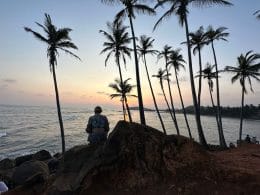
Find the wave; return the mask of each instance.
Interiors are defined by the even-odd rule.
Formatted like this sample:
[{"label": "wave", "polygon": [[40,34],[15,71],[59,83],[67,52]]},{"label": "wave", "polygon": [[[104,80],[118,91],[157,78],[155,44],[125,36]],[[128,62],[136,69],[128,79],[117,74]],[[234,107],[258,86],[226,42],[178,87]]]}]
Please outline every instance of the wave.
[{"label": "wave", "polygon": [[7,133],[5,132],[0,132],[0,138],[3,137],[7,136]]}]

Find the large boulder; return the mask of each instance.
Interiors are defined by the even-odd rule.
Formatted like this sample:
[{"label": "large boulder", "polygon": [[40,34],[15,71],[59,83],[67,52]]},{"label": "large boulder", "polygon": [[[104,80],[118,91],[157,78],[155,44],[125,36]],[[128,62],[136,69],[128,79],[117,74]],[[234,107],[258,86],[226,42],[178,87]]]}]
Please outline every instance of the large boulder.
[{"label": "large boulder", "polygon": [[51,154],[47,151],[46,150],[42,150],[38,152],[37,151],[34,155],[33,153],[33,158],[34,160],[43,161],[48,160],[52,158]]},{"label": "large boulder", "polygon": [[0,161],[0,170],[4,170],[13,168],[14,166],[15,168],[15,161],[11,159],[7,158]]},{"label": "large boulder", "polygon": [[15,166],[19,166],[25,162],[29,161],[33,159],[33,154],[27,154],[29,155],[20,156],[15,159]]},{"label": "large boulder", "polygon": [[135,123],[131,123],[120,121],[116,126],[106,142],[101,145],[92,145],[75,147],[65,153],[62,164],[54,181],[49,187],[47,191],[50,194],[73,194],[75,191],[78,194],[105,194],[109,192],[120,194],[128,192],[134,192],[141,189],[155,186],[159,183],[167,182],[168,178],[175,177],[181,168],[187,168],[185,175],[195,172],[193,165],[200,165],[200,168],[204,168],[204,164],[208,161],[208,155],[204,151],[199,144],[195,143],[187,138],[180,136],[166,136],[161,132],[153,128]]},{"label": "large boulder", "polygon": [[36,175],[40,175],[44,178],[47,179],[49,175],[49,169],[47,164],[41,161],[29,161],[25,162],[16,168],[13,174],[12,179],[16,185],[21,185],[25,183],[29,178],[31,178]]}]

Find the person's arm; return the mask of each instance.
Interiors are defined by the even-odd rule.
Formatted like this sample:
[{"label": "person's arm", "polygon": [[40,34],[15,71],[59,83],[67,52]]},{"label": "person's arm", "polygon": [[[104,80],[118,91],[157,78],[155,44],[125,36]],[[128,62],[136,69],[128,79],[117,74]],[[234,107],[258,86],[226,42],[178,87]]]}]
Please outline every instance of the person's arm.
[{"label": "person's arm", "polygon": [[88,121],[88,123],[86,129],[87,134],[88,133],[92,133],[92,127],[91,122],[92,118],[90,117]]},{"label": "person's arm", "polygon": [[107,133],[109,130],[109,123],[107,117],[105,115],[105,127],[104,128]]}]

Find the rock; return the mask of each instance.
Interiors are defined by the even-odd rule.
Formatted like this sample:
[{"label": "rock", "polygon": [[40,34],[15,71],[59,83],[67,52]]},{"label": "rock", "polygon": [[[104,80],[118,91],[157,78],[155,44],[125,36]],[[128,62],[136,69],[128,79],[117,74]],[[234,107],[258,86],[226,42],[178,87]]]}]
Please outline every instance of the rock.
[{"label": "rock", "polygon": [[36,160],[42,161],[47,160],[52,158],[51,154],[47,151],[46,150],[42,150],[34,154],[33,155],[33,159]]},{"label": "rock", "polygon": [[28,179],[35,175],[36,174],[41,174],[43,178],[47,179],[47,178],[49,175],[49,170],[47,164],[43,162],[39,161],[28,161],[26,162],[25,162],[15,169],[14,173],[13,174],[12,179],[15,183],[17,185],[21,185],[25,183],[27,179]]},{"label": "rock", "polygon": [[56,159],[56,158],[52,158],[54,159],[49,160],[47,164],[48,164],[49,170],[51,173],[57,172],[56,171],[58,168],[59,164],[59,160]]},{"label": "rock", "polygon": [[15,166],[18,166],[27,161],[28,161],[32,160],[33,156],[33,154],[28,154],[30,155],[26,155],[18,157],[15,159]]},{"label": "rock", "polygon": [[12,160],[8,158],[1,160],[0,163],[0,170],[4,170],[13,168],[14,166],[15,168],[15,164],[14,160]]}]

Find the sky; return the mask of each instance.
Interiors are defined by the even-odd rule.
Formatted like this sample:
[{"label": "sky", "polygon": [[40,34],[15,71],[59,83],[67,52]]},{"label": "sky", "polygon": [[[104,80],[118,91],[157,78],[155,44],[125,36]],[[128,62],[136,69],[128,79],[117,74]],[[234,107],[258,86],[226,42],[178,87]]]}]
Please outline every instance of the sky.
[{"label": "sky", "polygon": [[[37,40],[30,34],[24,31],[23,27],[25,26],[43,34],[42,30],[34,22],[44,23],[44,13],[50,14],[53,22],[58,28],[67,27],[74,29],[70,35],[74,43],[78,46],[79,50],[73,52],[82,58],[82,62],[62,52],[58,57],[58,63],[56,71],[61,102],[62,106],[71,105],[107,105],[120,106],[120,101],[116,99],[111,100],[108,94],[114,93],[108,86],[118,75],[118,69],[112,57],[107,66],[103,65],[107,55],[100,55],[105,39],[98,30],[107,30],[105,22],[112,21],[116,13],[122,9],[122,5],[110,6],[103,4],[98,0],[1,0],[0,13],[1,34],[0,39],[0,104],[23,105],[55,105],[55,98],[52,74],[50,73],[45,44]],[[260,0],[233,0],[234,7],[224,7],[218,6],[203,8],[190,7],[189,21],[190,31],[195,31],[202,25],[205,29],[209,24],[216,28],[223,26],[227,27],[230,34],[228,42],[220,41],[215,43],[219,67],[223,70],[225,66],[236,66],[237,57],[242,53],[252,50],[256,53],[260,53],[260,20],[256,19],[253,13],[260,8]],[[154,38],[154,49],[161,50],[166,43],[174,48],[181,48],[183,56],[187,60],[186,46],[179,44],[185,40],[184,30],[179,24],[175,16],[166,20],[153,32],[153,26],[160,16],[166,11],[166,7],[158,10],[156,16],[148,16],[138,15],[134,21],[136,37],[144,34]],[[220,79],[221,105],[239,106],[241,101],[241,88],[239,82],[231,84],[231,74],[223,73]],[[185,71],[181,71],[179,75],[181,82],[181,87],[185,104],[191,106],[192,102],[188,71],[187,66]],[[152,99],[143,63],[140,61],[141,82],[145,107],[152,107]],[[249,92],[245,98],[245,104],[260,104],[260,83],[253,82],[254,93]],[[132,78],[129,82],[135,86],[135,72],[133,56],[126,64],[126,68],[123,68],[123,78]],[[163,62],[158,62],[155,56],[149,56],[147,61],[150,75],[156,74],[159,68],[164,68]],[[151,78],[155,93],[161,107],[165,107],[158,80]],[[204,66],[206,62],[213,63],[212,50],[208,47],[204,47],[202,51],[202,62]],[[203,81],[202,100],[202,105],[211,105],[206,81]],[[180,107],[180,102],[175,81],[172,78],[172,86],[176,107]],[[197,54],[193,59],[195,75],[198,70]],[[130,99],[130,105],[137,105],[136,99]],[[123,24],[129,25],[127,18]],[[154,3],[149,2],[149,6],[153,7]],[[137,94],[135,89],[132,94]]]}]

